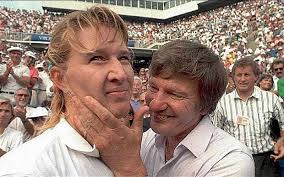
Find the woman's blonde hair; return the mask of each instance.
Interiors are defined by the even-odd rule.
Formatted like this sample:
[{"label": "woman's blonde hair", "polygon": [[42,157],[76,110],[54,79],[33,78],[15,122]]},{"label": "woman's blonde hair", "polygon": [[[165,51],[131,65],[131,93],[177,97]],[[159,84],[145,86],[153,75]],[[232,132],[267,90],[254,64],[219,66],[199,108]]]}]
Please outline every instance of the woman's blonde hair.
[{"label": "woman's blonde hair", "polygon": [[[48,49],[47,53],[45,57],[53,66],[64,67],[69,55],[72,48],[79,50],[84,53],[90,52],[79,41],[78,43],[77,34],[87,28],[94,28],[95,31],[99,31],[99,28],[103,26],[111,28],[116,31],[116,35],[120,35],[123,41],[127,45],[128,37],[127,28],[124,22],[119,15],[115,13],[109,9],[105,7],[100,6],[96,6],[90,8],[85,11],[76,11],[67,15],[62,21],[57,24],[53,30],[50,43]],[[45,130],[56,125],[65,111],[64,95],[62,91],[58,88],[54,88],[54,96],[52,100],[51,107],[51,111],[52,113],[49,120],[42,128],[42,130]]]}]

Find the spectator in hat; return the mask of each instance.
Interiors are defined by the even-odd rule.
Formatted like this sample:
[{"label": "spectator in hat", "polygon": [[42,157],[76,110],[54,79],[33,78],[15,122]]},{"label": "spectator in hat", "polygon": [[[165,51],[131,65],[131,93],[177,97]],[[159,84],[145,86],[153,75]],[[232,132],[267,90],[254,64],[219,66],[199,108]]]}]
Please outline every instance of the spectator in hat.
[{"label": "spectator in hat", "polygon": [[35,108],[31,108],[28,113],[27,111],[26,117],[29,121],[30,120],[34,127],[35,133],[34,131],[34,136],[38,135],[37,134],[40,130],[40,129],[46,121],[48,116],[48,110],[44,107],[37,107]]},{"label": "spectator in hat", "polygon": [[28,88],[31,96],[29,101],[30,105],[35,106],[37,106],[38,105],[37,100],[37,91],[34,89],[37,89],[38,85],[38,81],[39,75],[38,71],[35,66],[36,61],[36,57],[34,53],[30,51],[28,51],[25,53],[24,60],[24,64],[29,67],[30,73],[30,83],[28,84]]},{"label": "spectator in hat", "polygon": [[37,103],[42,106],[42,103],[47,100],[48,101],[50,101],[50,98],[47,97],[47,89],[49,89],[51,88],[49,87],[53,85],[52,81],[51,81],[49,76],[48,65],[46,61],[42,61],[42,62],[36,65],[36,69],[39,71],[38,86],[36,90],[37,90]]},{"label": "spectator in hat", "polygon": [[14,94],[15,92],[18,88],[27,87],[30,81],[30,73],[29,68],[21,63],[21,59],[23,51],[23,49],[19,47],[12,47],[7,50],[9,55],[10,59],[6,65],[6,68],[4,72],[0,73],[1,83],[2,87],[0,92],[0,96],[8,98],[11,100],[14,100]]},{"label": "spectator in hat", "polygon": [[9,152],[9,151],[23,143],[23,137],[22,133],[13,129],[8,126],[11,121],[13,118],[13,108],[11,103],[9,99],[0,97],[0,157],[7,152]]}]

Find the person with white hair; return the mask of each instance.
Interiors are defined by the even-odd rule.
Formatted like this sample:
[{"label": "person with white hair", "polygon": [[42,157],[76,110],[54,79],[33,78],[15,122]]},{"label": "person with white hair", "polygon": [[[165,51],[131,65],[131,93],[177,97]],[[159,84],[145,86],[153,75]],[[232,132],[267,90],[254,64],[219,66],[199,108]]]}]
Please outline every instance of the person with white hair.
[{"label": "person with white hair", "polygon": [[137,76],[134,76],[134,80],[132,92],[131,101],[130,100],[131,106],[134,112],[135,112],[140,108],[143,103],[142,104],[140,100],[140,96],[142,93],[142,88],[143,84],[142,83],[142,79]]},{"label": "person with white hair", "polygon": [[23,87],[27,87],[30,81],[30,73],[29,68],[21,63],[22,56],[23,52],[23,49],[19,47],[12,47],[7,50],[9,55],[10,59],[6,65],[6,69],[0,73],[0,83],[2,86],[0,93],[0,96],[8,98],[11,100],[14,100],[14,94],[17,89]]}]

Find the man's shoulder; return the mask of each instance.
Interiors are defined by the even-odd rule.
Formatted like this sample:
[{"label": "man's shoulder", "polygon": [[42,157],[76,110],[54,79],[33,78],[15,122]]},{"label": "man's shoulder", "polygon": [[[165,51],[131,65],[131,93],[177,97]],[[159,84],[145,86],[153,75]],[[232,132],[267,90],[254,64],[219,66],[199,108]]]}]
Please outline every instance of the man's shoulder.
[{"label": "man's shoulder", "polygon": [[22,132],[19,131],[12,128],[8,126],[5,131],[5,136],[14,137],[22,137],[23,136]]},{"label": "man's shoulder", "polygon": [[208,148],[212,148],[215,149],[216,147],[216,151],[221,151],[219,152],[226,153],[241,152],[250,156],[251,156],[251,151],[242,143],[232,136],[226,132],[219,128],[216,128],[216,130],[214,132]]},{"label": "man's shoulder", "polygon": [[248,177],[254,176],[254,161],[250,150],[246,146],[230,135],[222,130],[217,128],[213,135],[210,143],[207,149],[207,153],[204,153],[204,158],[206,158],[206,165],[210,167],[210,171],[206,174],[209,176],[225,176],[223,175],[232,176],[250,176]]}]

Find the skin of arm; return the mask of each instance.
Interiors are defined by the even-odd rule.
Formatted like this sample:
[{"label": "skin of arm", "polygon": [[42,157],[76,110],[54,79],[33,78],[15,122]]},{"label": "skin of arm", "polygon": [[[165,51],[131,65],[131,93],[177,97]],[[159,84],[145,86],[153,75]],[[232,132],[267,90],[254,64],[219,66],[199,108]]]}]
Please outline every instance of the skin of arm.
[{"label": "skin of arm", "polygon": [[0,157],[4,155],[5,153],[6,155],[6,152],[0,148]]}]

